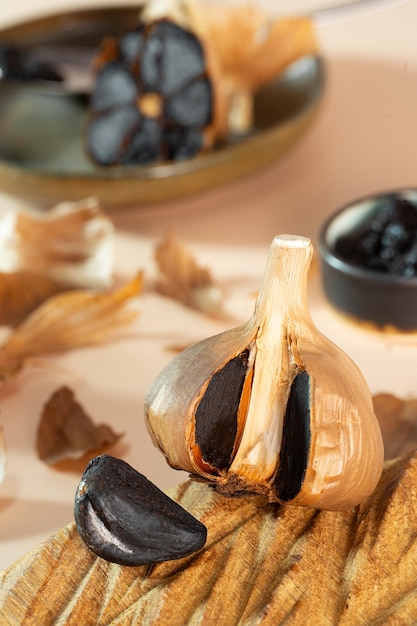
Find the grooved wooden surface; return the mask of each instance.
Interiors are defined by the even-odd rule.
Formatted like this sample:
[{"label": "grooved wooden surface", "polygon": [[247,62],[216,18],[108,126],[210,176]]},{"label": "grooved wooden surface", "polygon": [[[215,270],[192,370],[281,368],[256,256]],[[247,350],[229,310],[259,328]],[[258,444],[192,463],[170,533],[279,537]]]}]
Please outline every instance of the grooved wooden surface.
[{"label": "grooved wooden surface", "polygon": [[170,494],[208,526],[207,546],[192,557],[156,565],[151,571],[145,567],[130,568],[108,563],[97,557],[84,546],[73,524],[68,525],[44,544],[37,547],[3,574],[0,589],[0,610],[3,624],[28,626],[71,625],[139,625],[178,626],[203,624],[207,626],[268,625],[321,626],[363,624],[411,625],[417,622],[417,451],[409,455],[387,463],[377,491],[366,503],[351,510],[339,512],[320,512],[311,508],[285,507],[266,504],[260,496],[226,498],[202,483],[188,482],[178,487]]}]

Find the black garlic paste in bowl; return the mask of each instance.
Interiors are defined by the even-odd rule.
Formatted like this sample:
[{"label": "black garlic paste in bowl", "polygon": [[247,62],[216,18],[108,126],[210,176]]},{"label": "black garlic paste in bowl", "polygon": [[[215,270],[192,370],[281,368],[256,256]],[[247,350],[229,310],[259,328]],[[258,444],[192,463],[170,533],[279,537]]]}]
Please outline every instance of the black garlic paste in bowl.
[{"label": "black garlic paste in bowl", "polygon": [[326,297],[336,308],[356,318],[373,324],[379,327],[391,327],[401,330],[417,330],[417,190],[406,190],[382,194],[360,200],[343,208],[329,218],[322,227],[319,239],[323,285]]}]

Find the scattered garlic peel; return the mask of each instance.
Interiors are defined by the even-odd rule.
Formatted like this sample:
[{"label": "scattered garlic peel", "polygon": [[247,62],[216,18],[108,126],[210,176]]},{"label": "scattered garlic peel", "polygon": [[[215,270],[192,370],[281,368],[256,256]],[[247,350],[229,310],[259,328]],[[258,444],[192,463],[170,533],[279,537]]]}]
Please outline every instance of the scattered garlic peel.
[{"label": "scattered garlic peel", "polygon": [[119,329],[132,323],[137,317],[137,311],[129,307],[130,301],[141,293],[143,276],[141,271],[134,279],[115,291],[98,292],[76,291],[56,295],[48,300],[39,307],[20,325],[14,331],[0,348],[0,379],[6,379],[17,373],[25,364],[29,358],[51,353],[59,352],[79,347],[97,344],[106,340]]},{"label": "scattered garlic peel", "polygon": [[[0,325],[10,325],[14,326],[22,322],[25,317],[50,297],[62,291],[63,287],[62,283],[55,280],[47,276],[28,270],[20,270],[13,272],[0,272]],[[66,290],[70,289],[67,285]]]},{"label": "scattered garlic peel", "polygon": [[96,452],[105,446],[109,446],[119,441],[122,435],[115,433],[107,424],[100,424],[96,425],[77,400],[72,390],[64,386],[55,391],[43,407],[37,433],[36,447],[39,458],[49,464],[53,465],[67,459],[79,459],[89,452]]},{"label": "scattered garlic peel", "polygon": [[[11,232],[3,242],[10,258],[14,261],[15,269],[23,268],[48,275],[76,285],[94,287],[108,285],[111,279],[112,249],[112,239],[114,228],[110,219],[101,209],[96,198],[88,198],[78,202],[63,202],[54,206],[45,213],[30,211],[18,211],[11,220],[10,215],[3,217]],[[99,250],[100,246],[106,246],[107,264]],[[93,275],[91,266],[96,255],[100,257],[95,264],[96,276]]]},{"label": "scattered garlic peel", "polygon": [[206,314],[218,317],[225,317],[222,301],[222,294],[219,287],[215,282],[209,270],[200,266],[190,251],[173,236],[168,236],[155,248],[155,258],[162,276],[156,286],[158,291],[165,296],[178,300],[187,306],[200,311]]},{"label": "scattered garlic peel", "polygon": [[102,211],[96,199],[90,198],[78,202],[58,204],[45,213],[29,211],[7,212],[0,221],[1,231],[0,248],[3,252],[0,264],[0,302],[1,306],[0,323],[10,325],[18,324],[41,303],[54,294],[76,288],[102,288],[110,286],[113,279],[113,236],[114,228],[111,221]]}]

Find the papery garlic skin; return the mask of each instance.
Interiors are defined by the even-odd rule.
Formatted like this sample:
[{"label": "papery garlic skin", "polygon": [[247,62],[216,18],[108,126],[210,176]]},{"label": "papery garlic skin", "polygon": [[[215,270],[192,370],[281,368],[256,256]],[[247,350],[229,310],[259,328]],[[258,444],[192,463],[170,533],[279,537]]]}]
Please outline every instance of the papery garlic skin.
[{"label": "papery garlic skin", "polygon": [[[195,474],[201,472],[190,451],[193,445],[193,423],[192,416],[206,389],[213,372],[221,368],[230,357],[231,353],[235,356],[247,348],[247,329],[246,325],[206,339],[191,346],[172,359],[153,383],[145,399],[146,423],[150,434],[154,442],[164,453],[169,464],[176,469],[182,469]],[[210,478],[211,474],[207,473],[205,477]],[[192,371],[192,381],[189,379]]]},{"label": "papery garlic skin", "polygon": [[[319,372],[319,375],[311,375],[311,444],[308,463],[302,488],[292,503],[312,506],[319,508],[339,509],[348,508],[362,501],[372,494],[379,480],[382,470],[384,453],[382,439],[378,422],[374,414],[371,394],[361,373],[350,358],[325,337],[322,335],[314,339],[316,351],[303,350],[304,365],[307,372]],[[307,339],[309,328],[300,331]],[[326,360],[321,357],[324,352],[329,356]]]},{"label": "papery garlic skin", "polygon": [[[307,276],[313,250],[309,239],[284,234],[273,240],[264,278],[252,318],[246,324],[195,344],[173,359],[155,380],[145,400],[148,427],[156,444],[162,449],[169,463],[215,482],[219,490],[231,494],[240,490],[265,494],[270,500],[327,509],[344,509],[358,504],[372,493],[381,475],[384,455],[381,432],[373,410],[371,395],[362,374],[352,360],[316,328],[309,313],[307,298]],[[238,411],[232,398],[228,416],[228,381],[221,379],[235,359],[238,367],[229,369],[242,379],[238,385],[230,385],[230,389],[241,389]],[[207,455],[210,446],[219,446],[219,454]],[[207,460],[208,456],[221,460],[220,465]],[[235,440],[230,444],[230,428]],[[199,407],[204,404],[204,411],[199,415]],[[292,406],[299,407],[291,414]]]}]

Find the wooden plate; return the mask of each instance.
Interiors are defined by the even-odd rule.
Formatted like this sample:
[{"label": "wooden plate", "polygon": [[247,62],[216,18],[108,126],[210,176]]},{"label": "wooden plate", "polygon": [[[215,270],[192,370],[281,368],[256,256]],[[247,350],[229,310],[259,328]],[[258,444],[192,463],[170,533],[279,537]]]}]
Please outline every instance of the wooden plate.
[{"label": "wooden plate", "polygon": [[[36,89],[28,85],[2,85],[0,91],[0,190],[39,205],[48,205],[61,200],[76,200],[93,194],[106,208],[130,205],[135,206],[178,198],[232,181],[267,165],[280,157],[300,138],[313,121],[324,91],[325,77],[323,60],[318,57],[305,57],[293,64],[280,79],[261,90],[256,96],[254,129],[249,136],[231,138],[228,144],[207,155],[173,163],[162,163],[149,166],[102,168],[93,166],[85,156],[82,143],[82,133],[87,107],[86,97],[57,95]],[[0,41],[27,45],[45,43],[64,46],[71,42],[94,50],[105,34],[120,34],[137,19],[137,9],[123,7],[80,11],[50,16],[8,28],[0,32]]]}]

